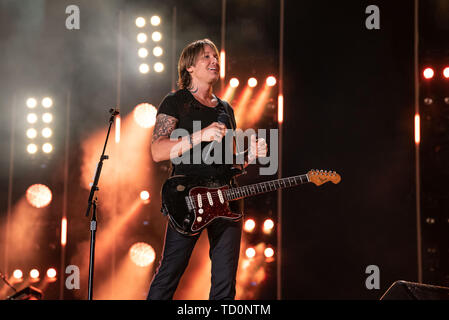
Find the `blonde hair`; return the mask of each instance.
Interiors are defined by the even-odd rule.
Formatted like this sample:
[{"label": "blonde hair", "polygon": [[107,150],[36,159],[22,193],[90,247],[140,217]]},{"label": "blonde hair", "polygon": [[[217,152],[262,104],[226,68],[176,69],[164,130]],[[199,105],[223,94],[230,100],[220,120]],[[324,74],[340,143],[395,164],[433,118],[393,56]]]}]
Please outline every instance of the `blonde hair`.
[{"label": "blonde hair", "polygon": [[208,39],[201,39],[203,40],[198,40],[191,43],[184,48],[179,59],[178,66],[178,87],[181,89],[189,88],[191,84],[192,79],[190,73],[186,70],[193,65],[195,65],[196,59],[200,53],[204,51],[205,44],[206,45],[210,46],[215,52],[219,57],[218,49],[212,41]]}]

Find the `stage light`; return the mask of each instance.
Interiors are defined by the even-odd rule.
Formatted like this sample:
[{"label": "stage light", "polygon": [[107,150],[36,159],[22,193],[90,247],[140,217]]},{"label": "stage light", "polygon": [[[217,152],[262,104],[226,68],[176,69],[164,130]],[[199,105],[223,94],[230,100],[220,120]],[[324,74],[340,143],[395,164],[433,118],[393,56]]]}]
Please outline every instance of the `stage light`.
[{"label": "stage light", "polygon": [[149,203],[150,195],[148,191],[145,190],[141,192],[140,195],[141,201],[142,199],[145,203]]},{"label": "stage light", "polygon": [[445,97],[444,100],[445,104],[449,105],[449,97]]},{"label": "stage light", "polygon": [[30,113],[27,115],[27,119],[28,123],[32,124],[36,123],[38,119],[36,114],[34,113]]},{"label": "stage light", "polygon": [[429,79],[433,78],[434,74],[434,70],[432,68],[428,67],[424,69],[423,74],[423,75],[425,79]]},{"label": "stage light", "polygon": [[42,149],[44,153],[48,153],[52,152],[53,148],[52,144],[48,143],[44,143],[42,147]]},{"label": "stage light", "polygon": [[233,78],[231,79],[230,80],[230,85],[233,89],[234,88],[238,87],[239,83],[239,80],[237,78]]},{"label": "stage light", "polygon": [[38,270],[36,269],[32,269],[29,274],[31,279],[35,279],[34,280],[38,279],[40,274]]},{"label": "stage light", "polygon": [[284,115],[283,111],[284,103],[283,95],[278,95],[278,122],[279,124],[283,123],[283,119]]},{"label": "stage light", "polygon": [[226,58],[225,52],[222,50],[220,53],[220,78],[223,79],[225,78],[225,73],[226,67],[225,65],[226,61],[225,56]]},{"label": "stage light", "polygon": [[44,123],[48,123],[52,122],[53,118],[52,114],[50,113],[44,113],[42,116],[42,120]]},{"label": "stage light", "polygon": [[13,271],[13,277],[17,280],[18,280],[22,279],[23,275],[23,272],[19,269],[17,269]]},{"label": "stage light", "polygon": [[269,86],[274,86],[276,83],[276,78],[274,76],[270,76],[268,77],[267,77],[266,81],[266,85]]},{"label": "stage light", "polygon": [[157,32],[153,32],[152,35],[152,40],[155,42],[157,42],[161,40],[162,38],[162,34],[160,32],[156,31]]},{"label": "stage light", "polygon": [[255,257],[256,253],[256,250],[254,248],[250,247],[248,248],[247,248],[245,252],[246,256],[246,257],[250,259]]},{"label": "stage light", "polygon": [[54,268],[50,268],[48,269],[46,274],[48,278],[55,278],[57,273],[55,269]]},{"label": "stage light", "polygon": [[266,249],[265,247],[264,254],[266,258],[272,258],[274,255],[274,251],[271,247],[267,247]]},{"label": "stage light", "polygon": [[34,207],[38,208],[42,208],[50,204],[50,203],[52,199],[52,193],[50,189],[46,186],[42,184],[34,184],[29,187],[26,192],[26,198],[29,203],[30,204]]},{"label": "stage light", "polygon": [[52,130],[50,128],[46,127],[47,128],[43,128],[41,132],[43,137],[46,138],[48,138],[52,136]]},{"label": "stage light", "polygon": [[150,20],[150,21],[153,26],[157,26],[160,25],[161,21],[161,18],[160,17],[155,15],[156,16],[152,16]]},{"label": "stage light", "polygon": [[35,98],[28,98],[26,102],[27,107],[31,109],[35,108],[37,104],[37,102]]},{"label": "stage light", "polygon": [[118,143],[120,142],[121,132],[121,119],[120,115],[117,115],[116,119],[115,128],[115,142]]},{"label": "stage light", "polygon": [[51,98],[47,97],[45,97],[42,101],[42,106],[45,108],[50,108],[53,104],[53,102]]},{"label": "stage light", "polygon": [[153,55],[157,57],[161,56],[163,53],[163,49],[161,47],[157,46],[153,49]]},{"label": "stage light", "polygon": [[154,64],[154,70],[159,73],[163,71],[164,69],[164,65],[160,62],[158,62]]},{"label": "stage light", "polygon": [[449,79],[449,67],[445,67],[443,71],[443,74],[444,78]]},{"label": "stage light", "polygon": [[433,99],[429,97],[425,97],[427,98],[424,98],[424,104],[429,105],[431,105],[433,103]]},{"label": "stage light", "polygon": [[248,82],[249,87],[253,87],[257,86],[257,79],[256,79],[252,77],[252,78],[249,79]]},{"label": "stage light", "polygon": [[148,50],[145,48],[140,48],[138,51],[138,56],[141,58],[146,58],[148,55]]},{"label": "stage light", "polygon": [[272,219],[267,219],[264,221],[263,228],[263,232],[266,233],[270,233],[272,230],[274,226],[274,223]]},{"label": "stage light", "polygon": [[146,20],[142,17],[138,17],[137,19],[136,17],[135,23],[138,28],[143,28],[146,24]]},{"label": "stage light", "polygon": [[144,128],[149,128],[155,125],[156,119],[157,109],[152,105],[148,103],[142,103],[137,106],[134,110],[134,119],[138,125]]},{"label": "stage light", "polygon": [[139,71],[144,74],[148,73],[149,71],[149,65],[145,63],[141,64],[139,67]]},{"label": "stage light", "polygon": [[147,40],[147,35],[144,33],[139,33],[137,36],[137,41],[140,43],[145,43]]},{"label": "stage light", "polygon": [[31,139],[33,139],[37,137],[37,131],[33,128],[29,128],[26,132],[27,137]]},{"label": "stage light", "polygon": [[129,251],[130,259],[131,257],[132,262],[138,266],[142,267],[146,267],[150,265],[154,262],[155,258],[155,252],[151,245],[148,244],[143,242],[139,242],[132,245]]},{"label": "stage light", "polygon": [[419,144],[420,142],[420,115],[418,114],[416,114],[414,119],[415,125],[415,144]]},{"label": "stage light", "polygon": [[252,219],[247,219],[245,222],[244,226],[244,230],[248,232],[252,232],[254,230],[255,226],[255,221]]},{"label": "stage light", "polygon": [[67,241],[67,218],[63,217],[61,221],[61,245],[64,246],[66,245]]},{"label": "stage light", "polygon": [[38,148],[37,147],[35,144],[29,144],[27,147],[27,152],[31,154],[35,154],[36,153]]}]

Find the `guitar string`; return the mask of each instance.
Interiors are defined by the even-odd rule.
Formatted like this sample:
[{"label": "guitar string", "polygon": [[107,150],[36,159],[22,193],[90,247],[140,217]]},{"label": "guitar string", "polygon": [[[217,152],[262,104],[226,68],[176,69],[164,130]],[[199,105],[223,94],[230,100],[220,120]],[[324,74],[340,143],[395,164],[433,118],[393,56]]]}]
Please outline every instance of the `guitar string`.
[{"label": "guitar string", "polygon": [[[232,195],[247,195],[246,193],[252,194],[263,193],[273,191],[270,187],[274,186],[274,189],[281,187],[281,180],[286,188],[285,182],[288,182],[292,187],[291,179],[294,179],[294,184],[298,185],[299,183],[295,180],[298,178],[300,179],[300,183],[304,183],[301,178],[306,177],[306,181],[308,183],[307,174],[302,175],[274,180],[267,182],[263,182],[250,185],[243,186],[230,189],[222,190],[225,200],[239,199]],[[218,191],[211,191],[210,194],[213,199],[220,199],[220,197]],[[194,203],[195,207],[196,207],[198,194],[192,196],[189,195],[190,200]],[[201,200],[208,201],[207,193],[200,193]],[[274,185],[278,181],[278,186]],[[241,190],[239,191],[231,191],[233,190]],[[258,190],[258,187],[263,190]],[[252,191],[255,190],[256,192]],[[228,196],[231,195],[231,197]]]}]

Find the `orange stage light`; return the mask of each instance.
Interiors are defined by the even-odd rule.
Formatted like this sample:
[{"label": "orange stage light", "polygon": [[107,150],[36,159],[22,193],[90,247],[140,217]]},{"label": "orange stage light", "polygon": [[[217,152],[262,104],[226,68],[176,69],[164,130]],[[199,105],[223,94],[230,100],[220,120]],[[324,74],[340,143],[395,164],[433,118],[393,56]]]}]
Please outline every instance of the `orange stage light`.
[{"label": "orange stage light", "polygon": [[45,206],[49,205],[52,199],[52,193],[50,189],[46,186],[42,184],[34,184],[27,189],[26,193],[26,197],[28,201],[33,207],[40,208],[47,207]]},{"label": "orange stage light", "polygon": [[265,247],[264,254],[266,258],[272,258],[274,255],[274,251],[271,247],[267,247],[266,249]]},{"label": "orange stage light", "polygon": [[225,52],[223,51],[221,51],[220,56],[220,78],[223,79],[225,78]]},{"label": "orange stage light", "polygon": [[141,267],[146,267],[153,263],[155,259],[155,252],[151,245],[148,244],[143,242],[138,242],[131,246],[129,253],[130,257],[134,264]]},{"label": "orange stage light", "polygon": [[145,201],[146,199],[147,201],[150,197],[149,192],[145,190],[140,193],[140,198]]},{"label": "orange stage light", "polygon": [[55,269],[56,268],[50,268],[48,269],[46,274],[48,278],[55,278],[57,273]]},{"label": "orange stage light", "polygon": [[247,219],[245,222],[244,226],[244,230],[248,232],[252,232],[254,230],[255,226],[255,221],[252,219]]},{"label": "orange stage light", "polygon": [[274,226],[274,223],[272,219],[267,219],[264,221],[263,228],[264,233],[270,233],[272,230]]},{"label": "orange stage light", "polygon": [[246,249],[245,253],[247,257],[248,258],[250,259],[255,257],[256,253],[256,250],[254,248],[250,247]]},{"label": "orange stage light", "polygon": [[143,128],[149,128],[155,125],[156,119],[157,109],[152,105],[148,103],[142,103],[138,105],[137,105],[134,110],[134,119],[138,125],[142,127]]},{"label": "orange stage light", "polygon": [[67,241],[67,218],[63,217],[61,221],[61,245],[64,246],[66,245]]},{"label": "orange stage light", "polygon": [[32,269],[29,274],[32,280],[33,279],[35,280],[38,279],[40,274],[38,270],[36,269]]},{"label": "orange stage light", "polygon": [[258,83],[256,78],[252,77],[250,78],[249,78],[248,82],[248,86],[253,87],[257,86],[257,82]]},{"label": "orange stage light", "polygon": [[232,78],[231,80],[230,78],[229,85],[233,88],[237,88],[239,85],[239,80],[236,78]]},{"label": "orange stage light", "polygon": [[14,269],[13,276],[16,280],[19,280],[23,278],[23,273],[20,269],[16,269],[15,271]]},{"label": "orange stage light", "polygon": [[445,67],[443,71],[443,74],[444,78],[449,79],[449,67]]},{"label": "orange stage light", "polygon": [[415,121],[415,144],[419,144],[420,142],[420,115],[418,114],[416,114],[414,119]]},{"label": "orange stage light", "polygon": [[284,102],[283,95],[279,95],[278,98],[278,122],[279,124],[283,123],[283,118],[284,114],[283,108],[284,110]]},{"label": "orange stage light", "polygon": [[119,115],[117,115],[115,119],[116,120],[115,125],[115,142],[118,143],[120,142],[120,135],[121,119]]},{"label": "orange stage light", "polygon": [[145,191],[141,191],[140,196],[141,200],[146,204],[150,203],[150,195],[148,191],[144,190]]},{"label": "orange stage light", "polygon": [[276,78],[274,76],[270,76],[268,77],[267,77],[266,81],[266,85],[269,86],[274,86],[276,83]]},{"label": "orange stage light", "polygon": [[428,67],[424,69],[423,74],[423,75],[425,79],[429,79],[433,78],[434,74],[434,70],[432,68]]}]

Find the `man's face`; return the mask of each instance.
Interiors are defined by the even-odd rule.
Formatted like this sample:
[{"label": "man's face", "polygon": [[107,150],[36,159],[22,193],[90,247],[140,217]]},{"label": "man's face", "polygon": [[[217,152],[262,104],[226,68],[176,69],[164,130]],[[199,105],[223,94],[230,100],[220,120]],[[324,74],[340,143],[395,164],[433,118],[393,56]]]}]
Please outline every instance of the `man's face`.
[{"label": "man's face", "polygon": [[219,77],[220,67],[218,61],[219,58],[215,51],[209,45],[205,45],[203,50],[196,58],[195,64],[187,69],[190,73],[193,79],[197,81],[209,83],[213,83],[217,81]]}]

